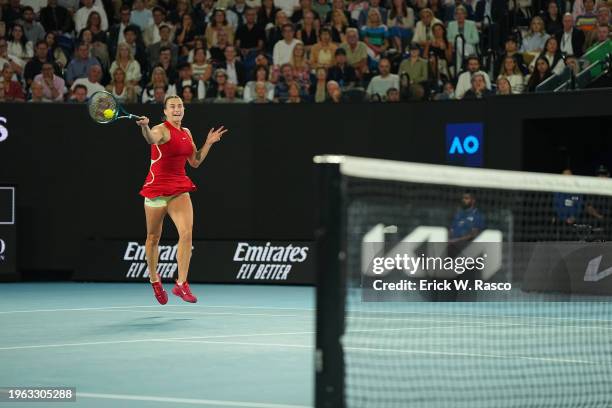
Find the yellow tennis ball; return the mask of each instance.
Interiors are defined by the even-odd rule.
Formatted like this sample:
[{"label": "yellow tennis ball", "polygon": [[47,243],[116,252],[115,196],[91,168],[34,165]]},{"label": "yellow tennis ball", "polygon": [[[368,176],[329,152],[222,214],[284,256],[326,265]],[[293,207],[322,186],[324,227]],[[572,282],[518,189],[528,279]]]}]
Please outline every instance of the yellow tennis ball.
[{"label": "yellow tennis ball", "polygon": [[111,109],[107,109],[103,111],[103,116],[107,119],[111,119],[114,115],[114,111]]}]

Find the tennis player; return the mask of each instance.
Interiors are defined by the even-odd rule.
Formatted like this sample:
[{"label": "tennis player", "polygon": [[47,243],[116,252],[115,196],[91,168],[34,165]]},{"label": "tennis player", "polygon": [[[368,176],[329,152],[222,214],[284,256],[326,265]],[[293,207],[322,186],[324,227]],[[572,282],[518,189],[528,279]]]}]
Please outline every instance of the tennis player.
[{"label": "tennis player", "polygon": [[164,102],[164,110],[166,121],[149,129],[149,119],[143,116],[136,122],[141,128],[144,138],[151,146],[151,166],[140,194],[144,197],[147,232],[146,247],[146,257],[154,294],[160,304],[167,304],[168,296],[162,285],[157,269],[159,253],[158,246],[160,240],[164,218],[168,213],[180,234],[177,250],[178,278],[172,292],[187,302],[194,303],[198,300],[192,293],[187,280],[192,248],[193,209],[189,193],[197,188],[186,174],[185,169],[186,161],[195,169],[204,161],[214,143],[218,142],[227,130],[222,126],[218,129],[211,129],[202,148],[197,150],[190,130],[181,126],[184,115],[184,107],[182,99],[177,96],[168,96]]}]

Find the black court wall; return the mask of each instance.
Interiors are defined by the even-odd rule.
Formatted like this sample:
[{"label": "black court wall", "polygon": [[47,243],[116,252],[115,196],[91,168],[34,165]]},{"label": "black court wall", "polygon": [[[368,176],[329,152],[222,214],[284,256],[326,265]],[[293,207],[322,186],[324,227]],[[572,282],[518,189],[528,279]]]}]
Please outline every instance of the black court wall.
[{"label": "black court wall", "polygon": [[[485,168],[522,169],[523,149],[531,140],[523,140],[523,124],[526,119],[610,116],[611,93],[607,90],[557,95],[518,96],[475,101],[409,104],[293,105],[192,105],[187,108],[185,122],[200,145],[210,127],[224,125],[231,131],[215,146],[203,166],[187,171],[199,188],[192,196],[195,212],[194,238],[200,240],[311,240],[313,233],[313,202],[312,155],[334,153],[432,163],[446,163],[446,124],[482,121],[484,127],[483,158]],[[148,171],[150,149],[133,122],[123,121],[103,126],[92,123],[83,105],[0,104],[0,127],[6,128],[0,143],[0,185],[15,185],[17,190],[17,217],[18,265],[21,270],[74,270],[80,244],[86,239],[143,239],[145,231],[143,204],[138,192]],[[161,106],[138,105],[127,107],[130,112],[148,115],[153,121],[160,120]],[[171,224],[166,224],[165,238],[173,239],[176,235]]]}]

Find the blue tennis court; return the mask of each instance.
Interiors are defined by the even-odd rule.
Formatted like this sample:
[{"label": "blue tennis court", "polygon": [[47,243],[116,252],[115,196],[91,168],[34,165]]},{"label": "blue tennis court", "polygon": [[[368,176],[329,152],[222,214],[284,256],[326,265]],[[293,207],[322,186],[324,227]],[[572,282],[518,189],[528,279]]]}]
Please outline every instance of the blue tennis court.
[{"label": "blue tennis court", "polygon": [[[64,386],[77,388],[77,403],[53,403],[53,407],[163,407],[174,406],[297,408],[311,407],[313,403],[313,353],[314,335],[313,288],[299,287],[192,285],[194,292],[200,296],[200,303],[191,306],[172,295],[166,306],[157,305],[148,284],[17,283],[0,285],[0,386]],[[41,407],[40,403],[17,403],[19,407]],[[16,404],[0,403],[2,407]]]},{"label": "blue tennis court", "polygon": [[[147,284],[63,283],[17,283],[0,285],[0,386],[5,387],[76,387],[77,403],[54,403],[53,407],[187,407],[303,408],[314,406],[315,318],[313,288],[245,285],[192,285],[201,302],[190,305],[173,296],[165,307],[155,304]],[[612,378],[612,306],[608,303],[575,303],[555,302],[543,304],[507,303],[400,303],[388,304],[348,303],[346,333],[343,339],[346,367],[347,400],[353,406],[373,407],[405,401],[407,407],[420,406],[413,402],[421,400],[426,406],[485,407],[488,400],[474,400],[478,394],[495,392],[497,406],[548,406],[546,401],[563,399],[578,406],[609,407],[612,402],[612,384],[605,379]],[[4,406],[41,407],[40,403],[0,403]],[[405,395],[398,392],[397,384],[404,384]]]}]

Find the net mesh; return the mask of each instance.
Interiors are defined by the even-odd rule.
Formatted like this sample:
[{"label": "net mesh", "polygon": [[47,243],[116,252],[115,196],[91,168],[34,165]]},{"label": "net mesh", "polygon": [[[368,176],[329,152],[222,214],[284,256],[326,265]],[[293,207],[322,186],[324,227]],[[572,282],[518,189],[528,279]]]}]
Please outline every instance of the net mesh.
[{"label": "net mesh", "polygon": [[[612,293],[612,270],[605,272],[612,264],[612,250],[606,242],[612,233],[609,216],[612,190],[612,181],[590,178],[500,172],[481,170],[456,171],[445,166],[429,166],[394,163],[360,159],[355,164],[342,166],[342,214],[341,237],[346,283],[344,334],[340,340],[344,356],[345,405],[350,408],[463,407],[477,408],[534,407],[612,407],[612,305],[608,302]],[[368,299],[365,293],[370,280],[364,279],[364,254],[374,244],[379,252],[417,243],[407,239],[418,227],[447,232],[452,240],[459,205],[466,190],[476,199],[476,206],[482,217],[482,230],[501,232],[502,241],[495,244],[502,255],[502,265],[489,281],[511,282],[513,290],[470,296],[469,301],[449,302],[446,294],[439,298],[430,293],[393,293],[387,298]],[[584,282],[585,268],[590,259],[600,259],[597,281]],[[565,267],[560,273],[557,261],[566,256],[574,260],[561,262]],[[428,175],[418,183],[419,173]]]},{"label": "net mesh", "polygon": [[[92,119],[98,123],[107,123],[111,122],[116,118],[118,105],[114,97],[110,94],[106,92],[97,92],[93,94],[88,103],[88,110]],[[109,110],[112,111],[112,115],[106,116],[105,112]]]}]

